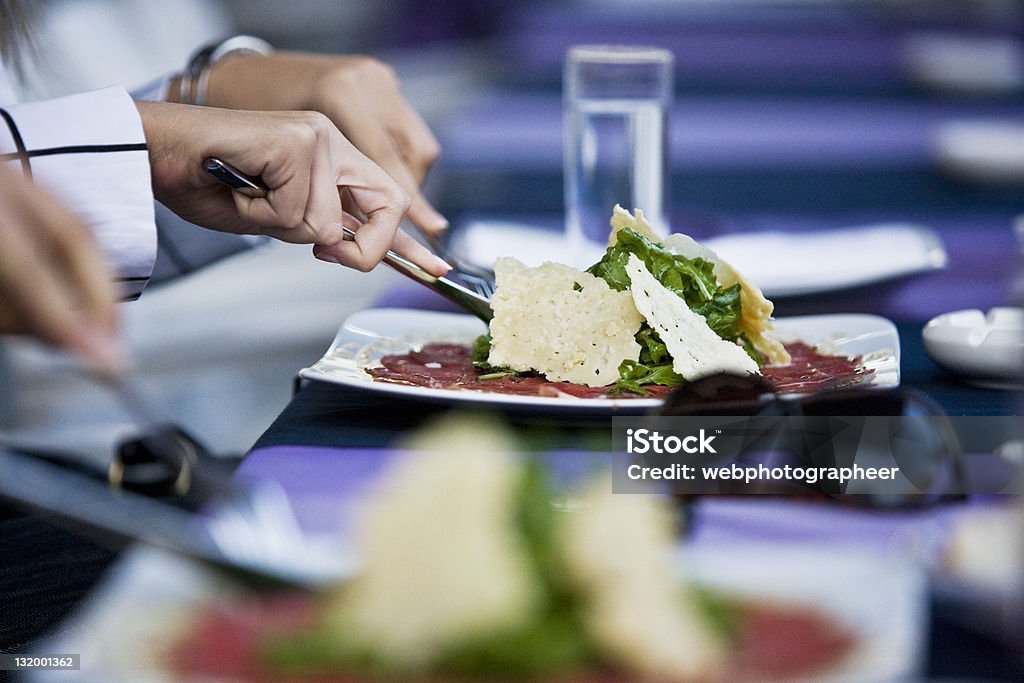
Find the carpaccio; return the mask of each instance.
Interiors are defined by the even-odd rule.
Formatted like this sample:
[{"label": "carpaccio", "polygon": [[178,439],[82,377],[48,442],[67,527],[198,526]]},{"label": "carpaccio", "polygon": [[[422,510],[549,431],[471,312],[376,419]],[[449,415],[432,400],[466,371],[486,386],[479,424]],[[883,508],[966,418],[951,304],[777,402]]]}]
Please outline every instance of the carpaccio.
[{"label": "carpaccio", "polygon": [[[580,398],[598,398],[609,396],[609,387],[592,387],[566,382],[553,382],[538,376],[509,376],[480,380],[486,373],[473,365],[471,348],[465,345],[448,343],[432,343],[409,353],[382,357],[378,367],[368,368],[367,372],[376,380],[430,388],[471,390],[528,396],[556,397],[568,394]],[[863,367],[861,358],[824,354],[805,342],[785,344],[792,357],[791,365],[781,367],[763,367],[762,374],[782,393],[793,393],[836,388],[857,384],[870,378],[874,371]],[[648,395],[641,395],[627,392],[614,394],[614,398],[662,397],[671,391],[671,387],[647,384]]]},{"label": "carpaccio", "polygon": [[[315,605],[307,596],[281,598],[255,598],[198,612],[183,637],[167,649],[162,667],[187,680],[230,680],[239,683],[359,683],[382,680],[354,674],[320,672],[303,675],[289,675],[271,668],[262,652],[273,639],[307,631],[315,622]],[[854,650],[857,640],[851,633],[832,619],[813,608],[761,601],[734,602],[735,628],[728,639],[726,665],[712,680],[717,683],[745,681],[786,681],[826,673],[841,666]],[[550,683],[620,683],[631,679],[615,671],[577,671],[542,679]]]}]

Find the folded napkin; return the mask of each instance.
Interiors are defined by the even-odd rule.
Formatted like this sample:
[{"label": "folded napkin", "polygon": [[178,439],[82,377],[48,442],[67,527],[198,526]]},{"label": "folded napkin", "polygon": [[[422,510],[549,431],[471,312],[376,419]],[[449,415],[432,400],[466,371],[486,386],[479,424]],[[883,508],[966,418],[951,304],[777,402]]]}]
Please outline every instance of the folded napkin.
[{"label": "folded napkin", "polygon": [[[892,223],[823,231],[786,233],[774,231],[727,235],[702,241],[763,289],[766,295],[778,297],[803,295],[844,289],[942,268],[946,265],[947,255],[940,237],[929,228],[905,223]],[[545,261],[557,261],[584,268],[600,258],[603,248],[599,245],[571,245],[562,232],[514,222],[476,220],[464,226],[458,248],[472,261],[489,265],[500,256],[512,256],[529,265],[538,265]]]}]

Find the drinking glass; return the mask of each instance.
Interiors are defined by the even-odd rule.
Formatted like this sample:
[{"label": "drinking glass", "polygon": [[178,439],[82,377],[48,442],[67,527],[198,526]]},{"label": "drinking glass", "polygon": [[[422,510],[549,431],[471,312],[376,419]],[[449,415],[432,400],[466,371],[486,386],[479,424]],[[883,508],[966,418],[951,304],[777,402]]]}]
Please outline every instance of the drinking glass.
[{"label": "drinking glass", "polygon": [[666,202],[668,195],[667,157],[668,123],[673,90],[673,56],[668,50],[638,46],[584,46],[571,47],[566,56],[563,87],[565,130],[564,164],[565,184],[566,230],[570,243],[576,247],[604,245],[607,239],[613,206],[618,203],[627,210],[642,209],[649,222],[662,233],[667,233]]}]

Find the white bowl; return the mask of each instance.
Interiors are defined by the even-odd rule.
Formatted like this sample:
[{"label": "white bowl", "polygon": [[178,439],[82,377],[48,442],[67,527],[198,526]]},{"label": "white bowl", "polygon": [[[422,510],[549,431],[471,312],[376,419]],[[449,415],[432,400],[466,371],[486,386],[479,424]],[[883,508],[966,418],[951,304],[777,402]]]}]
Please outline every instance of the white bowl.
[{"label": "white bowl", "polygon": [[1019,386],[1024,378],[1024,309],[1003,307],[992,309],[986,314],[976,308],[943,314],[930,320],[923,329],[923,340],[926,351],[939,366],[966,379],[994,386]]}]

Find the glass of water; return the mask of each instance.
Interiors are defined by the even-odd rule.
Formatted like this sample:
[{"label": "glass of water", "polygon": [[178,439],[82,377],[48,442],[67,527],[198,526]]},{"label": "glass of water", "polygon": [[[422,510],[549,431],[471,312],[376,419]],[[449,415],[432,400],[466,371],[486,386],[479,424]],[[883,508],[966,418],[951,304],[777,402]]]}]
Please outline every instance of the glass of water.
[{"label": "glass of water", "polygon": [[642,209],[649,222],[659,231],[667,233],[666,201],[668,196],[667,156],[668,120],[673,91],[673,56],[665,49],[634,46],[595,46],[570,47],[566,57],[563,84],[565,131],[564,155],[566,232],[571,244],[580,249],[606,243],[613,206],[618,203],[627,210]]}]

